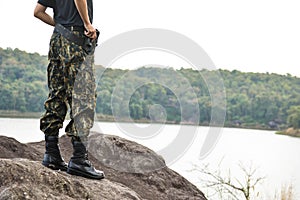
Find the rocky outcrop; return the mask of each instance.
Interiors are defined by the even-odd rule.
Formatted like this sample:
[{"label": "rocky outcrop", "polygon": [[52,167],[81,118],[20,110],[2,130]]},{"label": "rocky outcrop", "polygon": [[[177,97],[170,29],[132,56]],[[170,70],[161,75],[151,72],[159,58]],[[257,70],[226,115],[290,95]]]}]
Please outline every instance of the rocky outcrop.
[{"label": "rocky outcrop", "polygon": [[0,169],[1,173],[0,178],[1,191],[0,196],[0,200],[11,199],[34,199],[38,200],[47,199],[98,199],[120,199],[137,200],[142,199],[136,192],[122,184],[105,179],[101,181],[92,180],[79,177],[72,176],[60,171],[53,171],[43,167],[38,161],[32,161],[25,159],[14,159],[10,160],[6,159],[2,159],[0,162]]},{"label": "rocky outcrop", "polygon": [[[195,199],[204,200],[206,199],[201,191],[177,173],[165,166],[164,159],[151,150],[134,142],[129,141],[116,136],[99,134],[93,133],[90,138],[89,143],[90,159],[96,168],[103,170],[106,174],[106,178],[102,180],[92,180],[80,177],[70,175],[64,172],[58,171],[54,171],[44,167],[40,164],[44,151],[44,141],[35,143],[22,144],[11,138],[0,136],[0,169],[0,199],[106,199],[147,199],[151,200],[180,199]],[[60,143],[62,154],[66,161],[71,157],[72,151],[70,140],[67,136],[60,137]]]}]

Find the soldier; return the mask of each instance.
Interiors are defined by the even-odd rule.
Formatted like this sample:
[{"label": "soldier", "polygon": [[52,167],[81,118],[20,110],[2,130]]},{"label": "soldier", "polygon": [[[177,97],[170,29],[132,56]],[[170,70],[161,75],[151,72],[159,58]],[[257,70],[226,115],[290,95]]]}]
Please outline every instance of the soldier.
[{"label": "soldier", "polygon": [[[44,106],[46,111],[40,120],[40,129],[44,132],[46,144],[45,145],[46,150],[42,164],[47,167],[57,170],[58,169],[65,171],[70,174],[96,179],[100,179],[104,178],[104,173],[94,168],[88,159],[88,155],[87,148],[88,142],[87,138],[94,122],[94,113],[96,100],[95,95],[96,86],[95,82],[94,73],[93,55],[98,36],[97,31],[92,25],[93,13],[93,7],[92,0],[39,0],[34,11],[34,16],[46,23],[55,27],[50,42],[50,47],[48,56],[49,64],[47,69],[49,94]],[[66,134],[71,137],[73,148],[73,154],[67,166],[62,157],[58,146],[59,130],[62,126],[69,107],[70,109],[70,121],[65,130]],[[54,17],[52,17],[45,12],[48,6],[54,10]]]}]

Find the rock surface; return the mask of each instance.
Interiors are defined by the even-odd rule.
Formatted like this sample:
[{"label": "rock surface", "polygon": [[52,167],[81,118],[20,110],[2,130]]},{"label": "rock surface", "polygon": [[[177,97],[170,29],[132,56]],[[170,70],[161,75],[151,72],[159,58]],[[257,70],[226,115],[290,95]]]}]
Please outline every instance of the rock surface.
[{"label": "rock surface", "polygon": [[8,199],[79,199],[115,199],[119,197],[130,200],[138,200],[142,198],[139,195],[131,189],[119,183],[110,181],[108,178],[101,181],[92,180],[71,176],[64,172],[58,171],[56,172],[45,168],[37,161],[31,161],[27,159],[2,159],[0,162],[0,169],[1,173],[0,178],[1,189],[0,198],[1,200]]},{"label": "rock surface", "polygon": [[[0,136],[0,199],[97,199],[143,199],[154,200],[179,199],[194,200],[192,199],[202,200],[206,199],[200,190],[177,173],[165,166],[164,160],[153,151],[143,146],[131,141],[126,140],[116,136],[99,134],[93,133],[90,138],[89,149],[90,153],[89,158],[95,167],[104,171],[107,177],[102,180],[92,180],[80,177],[70,175],[64,172],[51,170],[45,167],[40,164],[44,153],[44,141],[40,142],[26,144],[22,144],[11,138]],[[72,149],[70,139],[65,136],[60,137],[60,146],[63,157],[68,161],[72,153]]]}]

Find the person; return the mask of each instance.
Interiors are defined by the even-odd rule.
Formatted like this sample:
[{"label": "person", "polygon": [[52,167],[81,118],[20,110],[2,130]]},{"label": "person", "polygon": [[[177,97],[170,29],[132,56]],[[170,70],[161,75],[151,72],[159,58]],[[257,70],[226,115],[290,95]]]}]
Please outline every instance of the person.
[{"label": "person", "polygon": [[[94,179],[101,179],[105,177],[104,172],[94,168],[88,158],[88,136],[94,122],[94,113],[96,101],[96,85],[94,75],[94,68],[93,64],[94,60],[94,52],[99,32],[92,26],[93,14],[93,5],[92,0],[38,0],[37,4],[34,11],[34,16],[47,24],[55,27],[50,40],[50,46],[48,56],[49,63],[47,70],[49,94],[47,99],[44,104],[45,112],[40,120],[40,129],[45,133],[45,152],[42,164],[47,167],[56,170],[68,171],[67,173]],[[70,121],[66,127],[65,131],[67,135],[71,137],[71,141],[73,146],[73,154],[67,166],[61,155],[59,147],[59,131],[62,126],[68,111],[70,107]],[[46,8],[52,8],[54,13],[53,17],[46,13]]]}]

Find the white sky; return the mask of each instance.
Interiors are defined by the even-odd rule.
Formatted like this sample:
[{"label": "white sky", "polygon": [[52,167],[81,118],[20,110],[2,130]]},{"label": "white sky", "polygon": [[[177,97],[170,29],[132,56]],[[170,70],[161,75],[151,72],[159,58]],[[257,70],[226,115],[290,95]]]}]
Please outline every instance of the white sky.
[{"label": "white sky", "polygon": [[[162,28],[178,32],[197,42],[207,53],[218,68],[231,70],[235,69],[246,72],[265,72],[296,75],[300,77],[300,10],[300,1],[254,0],[250,1],[238,0],[212,0],[208,1],[194,0],[153,0],[149,1],[141,0],[114,0],[104,1],[94,0],[94,25],[101,30],[100,43],[123,32],[141,28]],[[30,52],[36,52],[47,55],[49,39],[53,29],[33,17],[33,10],[38,0],[0,0],[0,17],[1,21],[0,42],[0,47],[4,48],[8,47],[17,48]],[[172,66],[185,64],[177,58],[172,59],[172,56],[163,55],[158,52],[143,53],[139,52],[136,56],[132,55],[114,63],[114,67],[132,67],[136,65],[159,64]]]}]

